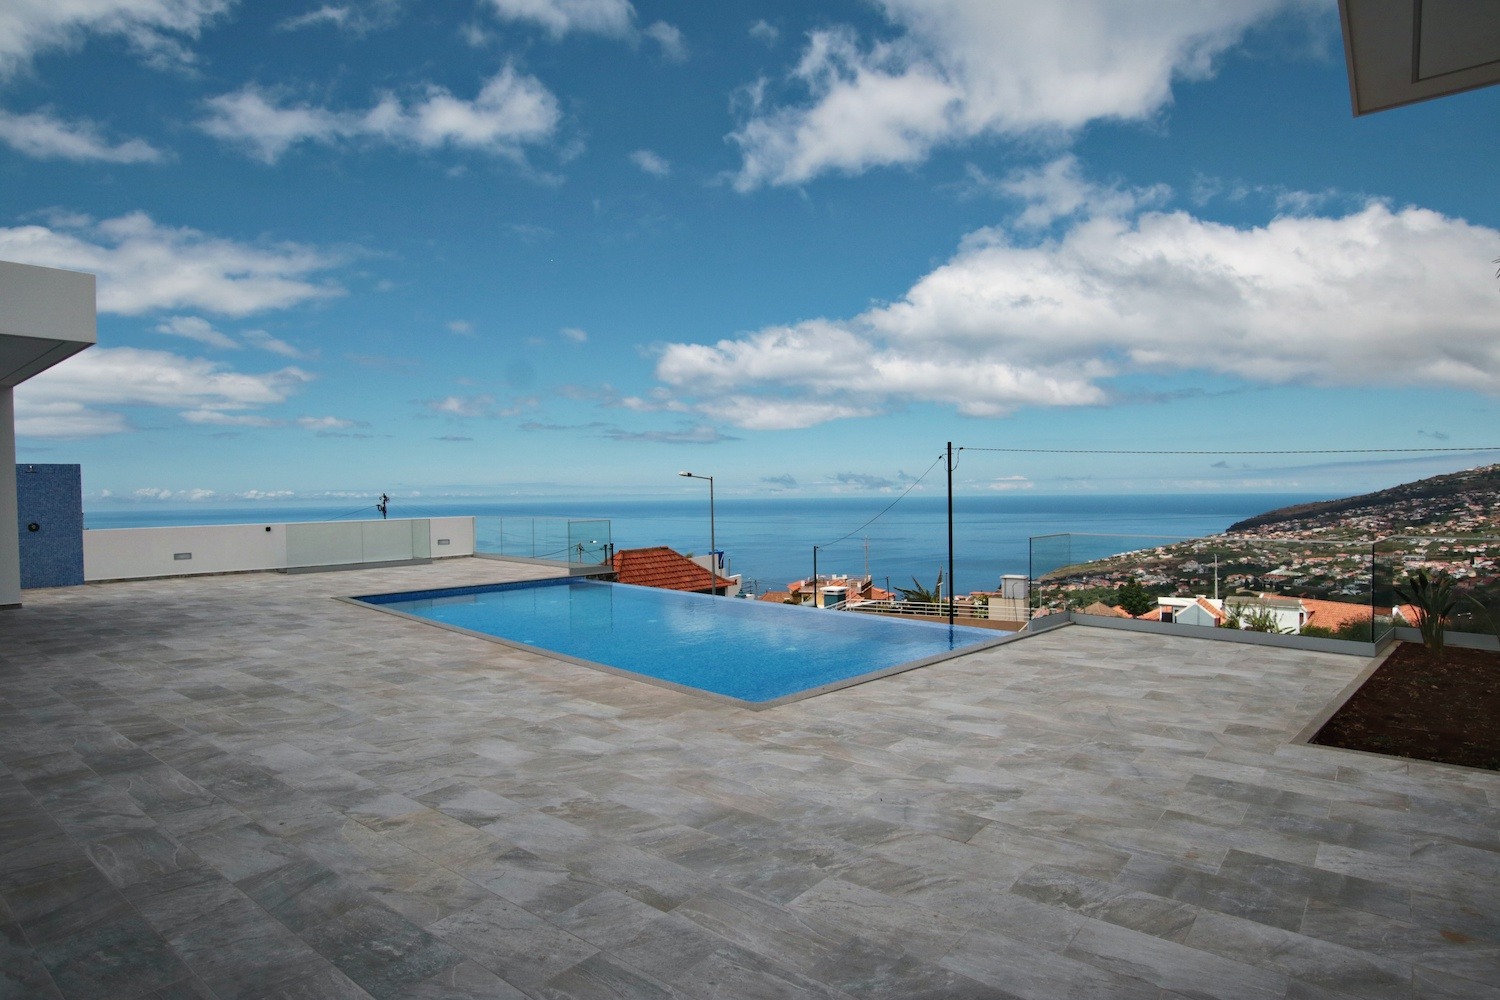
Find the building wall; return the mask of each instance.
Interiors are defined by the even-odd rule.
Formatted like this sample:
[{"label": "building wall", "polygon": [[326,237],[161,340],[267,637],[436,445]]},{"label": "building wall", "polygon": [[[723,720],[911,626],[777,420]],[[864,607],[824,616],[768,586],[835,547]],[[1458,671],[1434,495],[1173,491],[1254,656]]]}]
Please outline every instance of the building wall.
[{"label": "building wall", "polygon": [[[0,530],[0,609],[20,607],[19,537],[8,530]],[[0,469],[14,468],[15,448],[12,387],[0,384]],[[0,528],[16,522],[17,504],[14,479],[0,476]]]},{"label": "building wall", "polygon": [[83,517],[81,493],[81,467],[77,465],[42,464],[15,465],[20,583],[21,588],[33,588],[81,585],[84,581],[83,540]]},{"label": "building wall", "polygon": [[424,519],[393,519],[386,521],[319,522],[288,524],[265,522],[249,524],[89,530],[84,533],[84,574],[86,581],[97,581],[270,570],[472,555],[474,532],[471,516]]}]

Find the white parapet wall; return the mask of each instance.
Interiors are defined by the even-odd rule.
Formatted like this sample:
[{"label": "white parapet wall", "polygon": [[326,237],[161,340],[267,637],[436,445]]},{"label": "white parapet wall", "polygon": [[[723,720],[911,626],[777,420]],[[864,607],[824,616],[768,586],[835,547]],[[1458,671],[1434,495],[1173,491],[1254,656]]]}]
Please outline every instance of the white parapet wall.
[{"label": "white parapet wall", "polygon": [[86,582],[242,572],[298,569],[474,555],[474,525],[472,516],[443,518],[291,523],[264,522],[251,524],[86,530],[84,534],[84,574]]}]

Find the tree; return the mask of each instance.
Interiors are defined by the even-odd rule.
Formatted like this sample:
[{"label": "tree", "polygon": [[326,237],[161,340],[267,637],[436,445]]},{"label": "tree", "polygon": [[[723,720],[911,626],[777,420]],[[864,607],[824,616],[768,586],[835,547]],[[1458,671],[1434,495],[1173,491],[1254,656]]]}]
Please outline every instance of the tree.
[{"label": "tree", "polygon": [[1117,592],[1116,599],[1117,604],[1133,617],[1137,617],[1150,611],[1156,607],[1156,601],[1138,581],[1129,581],[1121,586]]}]

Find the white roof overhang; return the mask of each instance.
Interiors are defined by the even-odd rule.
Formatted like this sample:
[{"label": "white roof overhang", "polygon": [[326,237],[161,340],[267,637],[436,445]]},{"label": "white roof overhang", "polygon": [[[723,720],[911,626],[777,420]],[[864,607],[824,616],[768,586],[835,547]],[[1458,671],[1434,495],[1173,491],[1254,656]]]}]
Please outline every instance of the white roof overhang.
[{"label": "white roof overhang", "polygon": [[0,261],[0,388],[12,387],[93,345],[97,339],[95,277],[91,274]]},{"label": "white roof overhang", "polygon": [[1500,82],[1500,0],[1339,0],[1354,115],[1358,116]]}]

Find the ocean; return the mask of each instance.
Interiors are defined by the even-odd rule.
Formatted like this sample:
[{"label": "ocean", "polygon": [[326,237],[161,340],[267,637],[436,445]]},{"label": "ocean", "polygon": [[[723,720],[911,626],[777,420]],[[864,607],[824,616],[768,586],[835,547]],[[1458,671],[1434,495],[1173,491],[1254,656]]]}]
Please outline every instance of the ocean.
[{"label": "ocean", "polygon": [[[946,499],[929,495],[907,497],[883,514],[893,497],[719,499],[715,506],[715,536],[733,571],[757,591],[774,590],[811,575],[817,545],[819,574],[872,575],[879,586],[909,586],[913,578],[931,588],[940,569],[947,580]],[[1283,506],[1325,498],[1307,494],[1230,493],[1214,494],[1037,496],[1012,494],[956,497],[954,535],[956,592],[996,588],[1002,574],[1028,574],[1031,537],[1063,533],[1118,537],[1090,539],[1088,555],[1097,556],[1217,533],[1236,521]],[[608,518],[616,549],[663,545],[691,554],[709,550],[709,503],[703,500],[441,502],[391,500],[392,517],[475,516]],[[177,508],[115,504],[85,509],[85,524],[90,529],[198,524],[317,521],[379,517],[371,506],[307,507],[277,503],[235,507],[207,503]]]}]

